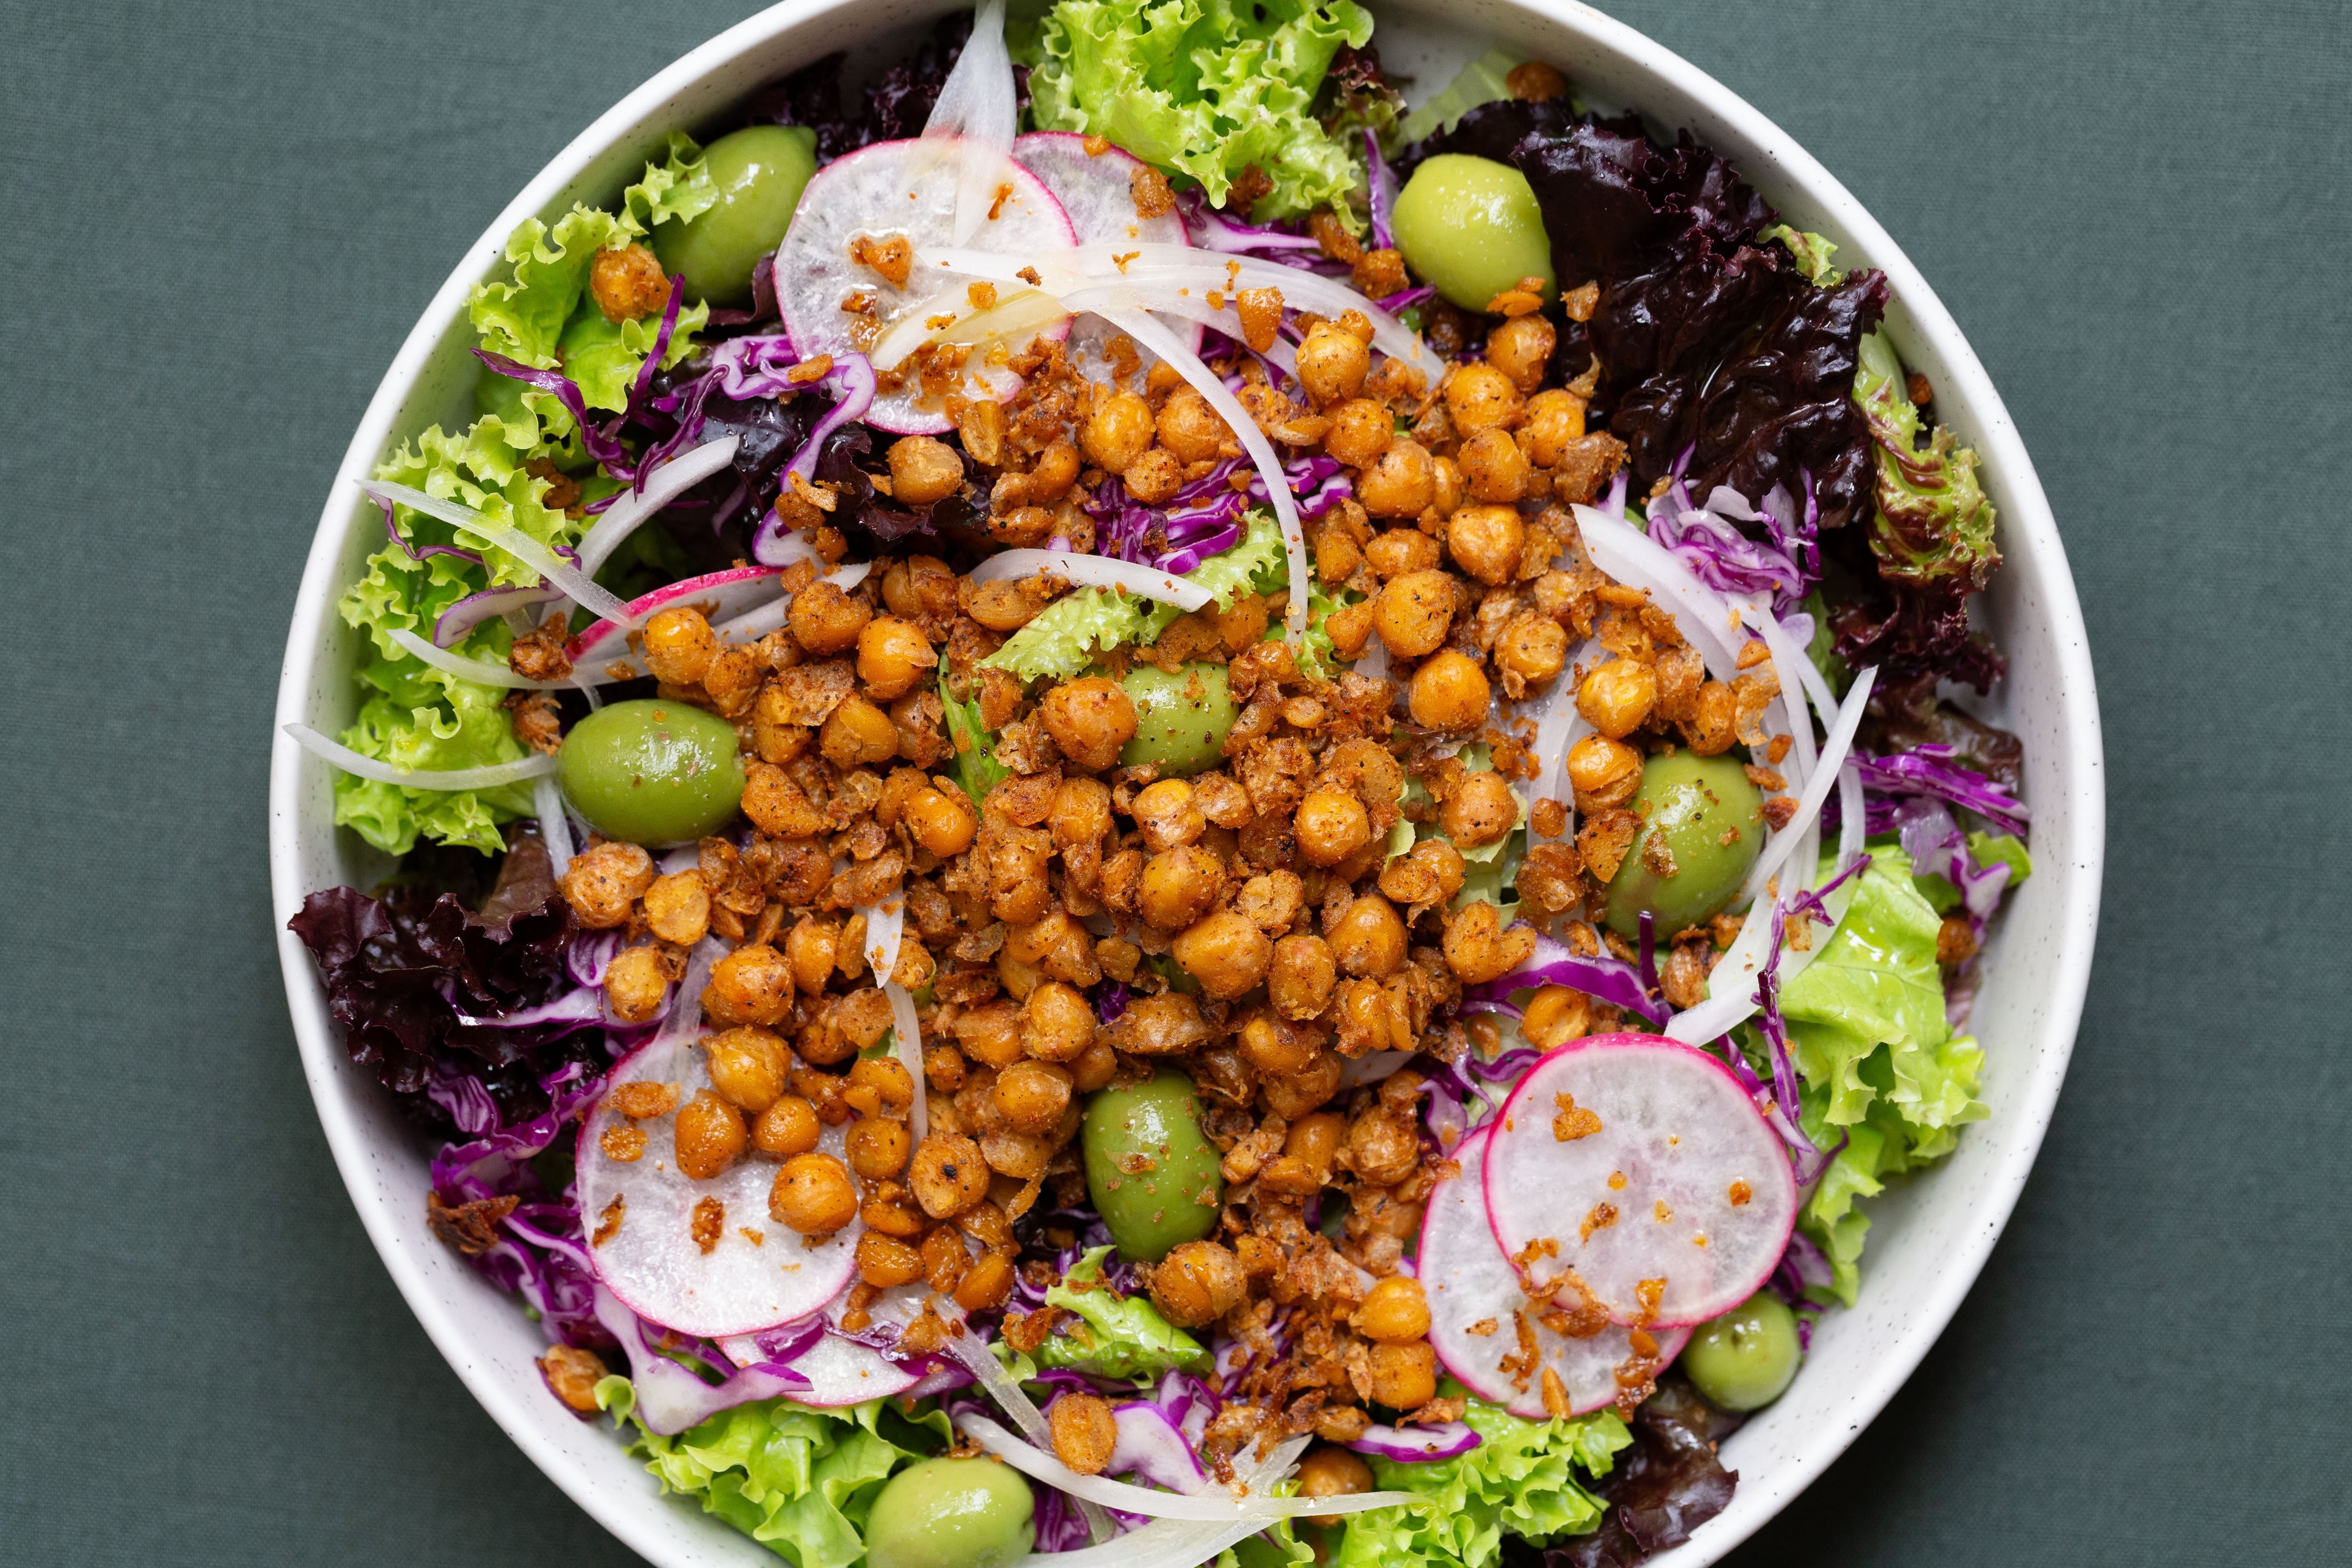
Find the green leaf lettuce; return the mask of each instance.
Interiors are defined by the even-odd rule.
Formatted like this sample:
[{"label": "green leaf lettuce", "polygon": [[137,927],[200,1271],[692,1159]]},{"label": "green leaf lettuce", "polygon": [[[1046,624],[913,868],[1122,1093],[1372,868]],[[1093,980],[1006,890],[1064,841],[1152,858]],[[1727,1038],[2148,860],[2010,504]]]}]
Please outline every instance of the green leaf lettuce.
[{"label": "green leaf lettuce", "polygon": [[1953,433],[1938,424],[1923,446],[1918,411],[1906,395],[1906,382],[1899,360],[1883,334],[1874,331],[1862,337],[1853,395],[1869,424],[1874,445],[1876,507],[1870,541],[1883,576],[1917,587],[1953,581],[1981,590],[2000,562],[1994,541],[1995,511],[1977,479],[1978,454],[1957,445]]},{"label": "green leaf lettuce", "polygon": [[1045,1340],[1035,1352],[1035,1363],[1044,1368],[1067,1367],[1141,1382],[1171,1370],[1208,1371],[1211,1354],[1198,1340],[1169,1322],[1146,1297],[1120,1295],[1100,1284],[1104,1259],[1112,1249],[1108,1246],[1088,1250],[1045,1295],[1046,1304],[1071,1311],[1080,1321],[1079,1331],[1060,1332]]}]

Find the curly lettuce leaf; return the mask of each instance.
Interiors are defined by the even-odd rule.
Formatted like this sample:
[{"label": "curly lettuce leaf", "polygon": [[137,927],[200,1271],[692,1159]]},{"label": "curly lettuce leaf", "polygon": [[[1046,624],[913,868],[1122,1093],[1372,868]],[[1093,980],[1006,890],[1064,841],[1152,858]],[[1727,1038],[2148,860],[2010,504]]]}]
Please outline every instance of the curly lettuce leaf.
[{"label": "curly lettuce leaf", "polygon": [[1057,1333],[1042,1343],[1035,1353],[1036,1364],[1045,1368],[1065,1367],[1141,1382],[1178,1368],[1202,1373],[1210,1369],[1210,1352],[1198,1340],[1169,1322],[1146,1297],[1122,1295],[1102,1285],[1103,1261],[1113,1248],[1108,1246],[1088,1250],[1045,1295],[1046,1304],[1069,1310],[1080,1320],[1084,1331]]},{"label": "curly lettuce leaf", "polygon": [[1883,576],[1916,588],[1946,583],[1972,591],[1983,588],[2000,559],[1994,542],[1995,510],[1977,479],[1978,453],[1958,446],[1952,432],[1938,424],[1923,447],[1917,410],[1906,395],[1906,383],[1899,360],[1883,335],[1873,331],[1862,337],[1852,395],[1868,422],[1875,457],[1875,508],[1870,541]]},{"label": "curly lettuce leaf", "polygon": [[1320,205],[1348,213],[1347,196],[1361,181],[1354,152],[1318,125],[1310,110],[1339,47],[1362,47],[1371,37],[1373,18],[1352,0],[1064,0],[1045,16],[1035,33],[1012,39],[1015,60],[1027,66],[1034,128],[1100,134],[1139,157],[1199,183],[1213,205],[1223,205],[1235,179],[1254,164],[1274,182],[1251,210],[1259,221],[1302,216]]},{"label": "curly lettuce leaf", "polygon": [[1835,288],[1843,279],[1843,274],[1832,265],[1832,258],[1839,247],[1820,235],[1796,229],[1786,224],[1774,224],[1760,230],[1757,237],[1759,244],[1777,240],[1787,249],[1801,274],[1816,287]]},{"label": "curly lettuce leaf", "polygon": [[977,806],[1010,772],[994,756],[995,734],[982,726],[977,701],[959,702],[949,685],[947,662],[943,656],[940,674],[939,688],[950,739],[955,750],[957,779]]},{"label": "curly lettuce leaf", "polygon": [[1605,1475],[1632,1436],[1612,1411],[1548,1422],[1528,1422],[1475,1398],[1468,1398],[1463,1419],[1481,1435],[1481,1446],[1458,1458],[1436,1462],[1400,1463],[1375,1457],[1369,1458],[1380,1488],[1414,1492],[1432,1500],[1434,1507],[1382,1509],[1351,1518],[1331,1568],[1485,1568],[1499,1560],[1505,1532],[1538,1542],[1591,1531],[1600,1523],[1606,1504],[1585,1486],[1583,1479]]},{"label": "curly lettuce leaf", "polygon": [[[1799,1226],[1822,1248],[1833,1274],[1828,1286],[1810,1289],[1807,1295],[1824,1305],[1833,1300],[1850,1307],[1858,1300],[1859,1261],[1871,1222],[1856,1203],[1882,1193],[1888,1176],[1905,1173],[1948,1154],[1956,1144],[1955,1127],[1927,1127],[1906,1121],[1889,1100],[1874,1104],[1862,1121],[1846,1127],[1831,1126],[1826,1118],[1827,1095],[1808,1087],[1801,1091],[1801,1125],[1824,1148],[1843,1142],[1800,1212]],[[1947,1042],[1937,1053],[1949,1067],[1954,1081],[1972,1095],[1983,1056],[1974,1040],[1961,1036]],[[1860,1069],[1867,1079],[1891,1088],[1893,1077],[1890,1057],[1882,1051],[1866,1059]]]},{"label": "curly lettuce leaf", "polygon": [[665,221],[689,221],[716,204],[717,193],[701,148],[687,134],[674,130],[668,133],[663,160],[647,163],[643,179],[625,191],[619,221],[633,236],[645,237]]},{"label": "curly lettuce leaf", "polygon": [[882,1482],[902,1464],[938,1452],[952,1440],[947,1415],[935,1410],[911,1421],[878,1401],[841,1408],[815,1409],[778,1398],[731,1407],[682,1434],[667,1436],[650,1432],[634,1415],[634,1386],[625,1376],[600,1380],[594,1391],[599,1405],[614,1415],[616,1426],[635,1420],[640,1435],[629,1445],[667,1491],[694,1496],[703,1508],[801,1568],[848,1568],[866,1555],[863,1531]]}]

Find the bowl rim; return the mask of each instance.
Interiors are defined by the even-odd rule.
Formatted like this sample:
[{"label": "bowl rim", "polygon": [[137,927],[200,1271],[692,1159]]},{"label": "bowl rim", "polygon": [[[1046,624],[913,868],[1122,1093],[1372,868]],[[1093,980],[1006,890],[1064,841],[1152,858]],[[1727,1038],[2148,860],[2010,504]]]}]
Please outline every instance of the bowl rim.
[{"label": "bowl rim", "polygon": [[[2029,542],[2061,682],[2074,721],[2060,731],[2073,855],[2035,868],[2062,888],[2053,923],[2061,937],[2040,1016],[2032,1067],[1972,1225],[1948,1251],[1946,1264],[1907,1304],[1906,1323],[1863,1387],[1846,1394],[1850,1420],[1807,1441],[1794,1460],[1741,1486],[1732,1508],[1688,1543],[1655,1559],[1664,1568],[1700,1568],[1738,1546],[1822,1474],[1883,1409],[1936,1342],[1980,1273],[2021,1194],[2052,1117],[2084,1003],[2097,928],[2105,846],[2104,747],[2085,626],[2056,524],[2028,452],[1987,372],[1928,281],[1859,200],[1790,134],[1712,76],[1633,27],[1574,0],[1494,0],[1497,12],[1527,14],[1568,30],[1591,50],[1707,105],[1709,113],[1771,159],[1775,183],[1802,193],[1886,276],[1915,337],[1937,357],[1976,424],[1975,444],[2008,494],[2004,531]],[[428,301],[382,378],[335,471],[299,581],[275,708],[268,802],[272,901],[282,973],[305,1075],[332,1153],[372,1243],[420,1325],[484,1409],[540,1470],[624,1544],[657,1562],[677,1539],[638,1500],[612,1497],[544,1435],[535,1395],[471,1355],[454,1302],[412,1256],[415,1226],[376,1196],[369,1134],[336,1089],[348,1066],[310,954],[285,926],[302,900],[299,837],[308,754],[283,732],[287,723],[309,721],[317,647],[338,595],[352,515],[351,483],[369,472],[477,281],[496,263],[514,226],[541,213],[597,160],[645,128],[648,117],[742,55],[807,23],[852,7],[857,0],[783,0],[707,40],[631,90],[572,140],[504,207]]]}]

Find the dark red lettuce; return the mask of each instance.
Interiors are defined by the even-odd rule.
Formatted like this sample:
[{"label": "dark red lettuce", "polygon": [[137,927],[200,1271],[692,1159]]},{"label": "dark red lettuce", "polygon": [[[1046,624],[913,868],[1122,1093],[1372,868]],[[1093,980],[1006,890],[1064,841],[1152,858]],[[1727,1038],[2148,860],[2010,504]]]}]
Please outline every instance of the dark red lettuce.
[{"label": "dark red lettuce", "polygon": [[1634,1441],[1596,1489],[1610,1505],[1597,1531],[1539,1548],[1506,1534],[1503,1557],[1508,1568],[1627,1568],[1687,1541],[1694,1531],[1729,1505],[1738,1476],[1722,1466],[1716,1447],[1742,1423],[1739,1417],[1714,1408],[1681,1377],[1669,1374],[1629,1422]]},{"label": "dark red lettuce", "polygon": [[833,53],[760,89],[746,107],[745,122],[810,126],[817,134],[816,156],[820,164],[877,142],[915,137],[920,134],[971,25],[969,13],[954,13],[941,20],[924,42],[867,86],[853,106],[845,106],[840,88],[846,55]]}]

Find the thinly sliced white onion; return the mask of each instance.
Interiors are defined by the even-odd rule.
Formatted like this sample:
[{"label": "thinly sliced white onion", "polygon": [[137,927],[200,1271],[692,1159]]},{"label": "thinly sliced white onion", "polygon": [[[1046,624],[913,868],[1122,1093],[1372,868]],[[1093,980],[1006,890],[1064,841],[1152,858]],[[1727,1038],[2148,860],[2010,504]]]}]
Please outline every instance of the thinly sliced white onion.
[{"label": "thinly sliced white onion", "polygon": [[[1799,795],[1808,786],[1820,763],[1813,741],[1811,720],[1806,708],[1803,673],[1813,673],[1810,659],[1798,650],[1775,616],[1762,604],[1751,603],[1740,608],[1743,619],[1761,635],[1784,698],[1791,741],[1787,783]],[[1811,878],[1819,859],[1819,818],[1803,826],[1794,862],[1803,877]],[[1750,902],[1763,885],[1751,879],[1744,887]],[[1834,706],[1823,714],[1824,728],[1834,719]]]},{"label": "thinly sliced white onion", "polygon": [[[787,593],[713,628],[722,642],[733,639],[754,641],[786,624],[793,596]],[[823,579],[845,591],[861,584],[871,573],[872,562],[848,564],[825,574]],[[796,533],[787,537],[805,546]],[[812,550],[807,558],[816,559]]]},{"label": "thinly sliced white onion", "polygon": [[[1839,771],[1839,786],[1842,809],[1839,850],[1834,870],[1842,874],[1861,854],[1866,836],[1866,804],[1859,773],[1850,760]],[[1797,668],[1801,681],[1825,730],[1832,723],[1838,706],[1833,691],[1810,658],[1799,658]]]},{"label": "thinly sliced white onion", "polygon": [[877,985],[886,983],[894,972],[902,938],[905,909],[904,896],[892,894],[881,904],[857,906],[857,912],[866,918],[864,956],[872,969]]},{"label": "thinly sliced white onion", "polygon": [[740,441],[731,435],[698,446],[658,466],[646,477],[643,489],[622,494],[593,523],[576,546],[581,571],[592,577],[640,524],[661,510],[686,490],[730,465]]},{"label": "thinly sliced white onion", "polygon": [[1122,589],[1136,595],[1174,605],[1188,612],[1205,608],[1213,598],[1210,590],[1179,576],[1138,563],[1103,556],[1038,549],[1014,549],[992,554],[973,568],[969,577],[975,583],[1024,578],[1041,573],[1082,586]]},{"label": "thinly sliced white onion", "polygon": [[[1101,282],[1073,289],[1059,298],[1073,311],[1096,310],[1099,303],[1125,304],[1162,315],[1171,315],[1216,328],[1236,342],[1244,341],[1237,303],[1230,300],[1221,308],[1212,309],[1204,298],[1188,293],[1171,294],[1164,285],[1131,284],[1123,279],[1116,283]],[[1297,381],[1296,351],[1279,336],[1259,355],[1280,370],[1286,378]]]},{"label": "thinly sliced white onion", "polygon": [[515,784],[554,773],[558,764],[555,756],[537,754],[512,762],[473,768],[448,770],[404,770],[351,750],[306,725],[297,722],[285,725],[284,731],[306,749],[344,771],[354,775],[403,787],[439,791],[479,790]]},{"label": "thinly sliced white onion", "polygon": [[[1571,807],[1575,795],[1566,774],[1569,752],[1591,727],[1576,705],[1577,669],[1597,660],[1602,647],[1596,640],[1589,639],[1568,655],[1555,686],[1538,716],[1537,752],[1540,770],[1533,786],[1534,798],[1551,798]],[[1573,810],[1562,829],[1563,837],[1573,832]]]},{"label": "thinly sliced white onion", "polygon": [[573,852],[570,826],[561,787],[552,773],[538,775],[533,784],[534,806],[539,818],[542,842],[551,861],[552,875],[560,879],[565,872]]},{"label": "thinly sliced white onion", "polygon": [[[1797,813],[1767,847],[1749,874],[1749,886],[1761,889],[1796,847],[1797,838],[1817,819],[1851,748],[1877,672],[1875,666],[1858,672],[1843,706],[1839,710],[1821,752],[1818,768],[1800,796]],[[1813,867],[1800,868],[1800,879],[1810,887]]]},{"label": "thinly sliced white onion", "polygon": [[529,690],[569,689],[578,684],[576,680],[554,682],[536,680],[521,677],[506,666],[452,653],[404,628],[391,628],[387,634],[394,642],[423,662],[456,677],[487,686]]},{"label": "thinly sliced white onion", "polygon": [[[1051,1447],[1051,1429],[1042,1412],[992,1354],[952,1302],[941,1301],[940,1310],[950,1320],[950,1331],[943,1347],[947,1354],[964,1366],[1034,1444]],[[1073,1500],[1088,1526],[1090,1539],[1099,1546],[1115,1533],[1100,1505],[1078,1496]]]},{"label": "thinly sliced white onion", "polygon": [[999,163],[1009,160],[1017,128],[1017,91],[1004,31],[1005,0],[982,0],[975,11],[971,31],[943,84],[922,133],[925,139],[961,138],[962,147],[954,230],[957,244],[965,244],[985,220],[993,201]]},{"label": "thinly sliced white onion", "polygon": [[1373,1051],[1343,1066],[1339,1087],[1345,1089],[1387,1078],[1412,1058],[1412,1051]]},{"label": "thinly sliced white onion", "polygon": [[[868,352],[871,362],[880,367],[897,369],[924,343],[958,344],[978,349],[1000,341],[1017,347],[1057,325],[1068,312],[1054,296],[1034,289],[1020,289],[984,310],[974,310],[965,290],[952,290],[903,310]],[[951,318],[945,326],[932,325],[942,317]]]},{"label": "thinly sliced white onion", "polygon": [[882,988],[893,1013],[894,1055],[909,1074],[912,1083],[909,1131],[913,1145],[919,1147],[927,1135],[927,1088],[922,1058],[919,1024],[911,994],[901,985],[887,982]]},{"label": "thinly sliced white onion", "polygon": [[1423,1500],[1418,1493],[1380,1491],[1313,1498],[1279,1498],[1258,1493],[1238,1499],[1212,1492],[1182,1493],[1163,1491],[1076,1471],[1049,1451],[1023,1441],[986,1416],[964,1415],[956,1417],[956,1426],[981,1447],[1035,1479],[1045,1481],[1068,1494],[1124,1511],[1153,1517],[1213,1522],[1255,1519],[1261,1525],[1284,1518],[1332,1517]]},{"label": "thinly sliced white onion", "polygon": [[[1153,1521],[1111,1542],[1059,1553],[1030,1553],[1013,1568],[1198,1568],[1265,1527],[1260,1520],[1216,1524],[1165,1519]],[[1306,1436],[1286,1439],[1263,1459],[1236,1464],[1236,1478],[1252,1491],[1265,1491],[1288,1475],[1310,1440]],[[1081,1509],[1095,1506],[1081,1501]]]},{"label": "thinly sliced white onion", "polygon": [[1699,648],[1712,676],[1727,682],[1736,677],[1738,638],[1732,609],[1722,596],[1698,581],[1684,563],[1638,529],[1583,504],[1571,509],[1592,564],[1625,586],[1649,589],[1674,616],[1684,636]]},{"label": "thinly sliced white onion", "polygon": [[595,584],[587,575],[535,540],[505,524],[498,523],[462,504],[433,496],[414,488],[390,481],[370,479],[358,481],[362,490],[378,498],[412,507],[472,533],[529,564],[583,607],[604,620],[626,624],[625,603]]}]

